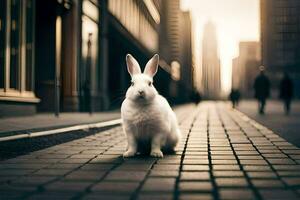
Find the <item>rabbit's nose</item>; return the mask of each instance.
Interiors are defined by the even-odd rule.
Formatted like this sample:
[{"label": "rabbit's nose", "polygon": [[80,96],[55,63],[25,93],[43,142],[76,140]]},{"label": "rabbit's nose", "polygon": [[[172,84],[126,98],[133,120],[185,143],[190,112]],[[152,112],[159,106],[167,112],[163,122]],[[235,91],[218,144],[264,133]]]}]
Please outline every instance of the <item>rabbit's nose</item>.
[{"label": "rabbit's nose", "polygon": [[140,96],[141,94],[141,96],[145,94],[146,93],[142,90],[139,90],[138,92]]}]

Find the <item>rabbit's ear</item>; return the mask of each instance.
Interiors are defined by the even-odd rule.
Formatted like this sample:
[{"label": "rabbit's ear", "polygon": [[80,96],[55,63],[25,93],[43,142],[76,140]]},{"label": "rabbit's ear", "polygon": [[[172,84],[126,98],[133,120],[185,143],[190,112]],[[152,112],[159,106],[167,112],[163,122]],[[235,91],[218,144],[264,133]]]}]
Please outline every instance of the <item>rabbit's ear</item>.
[{"label": "rabbit's ear", "polygon": [[130,75],[132,76],[136,74],[140,74],[141,72],[140,66],[139,65],[135,58],[130,54],[128,54],[127,53],[126,58],[127,69]]},{"label": "rabbit's ear", "polygon": [[144,74],[146,74],[152,77],[157,73],[159,60],[159,55],[157,54],[155,54],[148,62],[146,65],[144,72]]}]

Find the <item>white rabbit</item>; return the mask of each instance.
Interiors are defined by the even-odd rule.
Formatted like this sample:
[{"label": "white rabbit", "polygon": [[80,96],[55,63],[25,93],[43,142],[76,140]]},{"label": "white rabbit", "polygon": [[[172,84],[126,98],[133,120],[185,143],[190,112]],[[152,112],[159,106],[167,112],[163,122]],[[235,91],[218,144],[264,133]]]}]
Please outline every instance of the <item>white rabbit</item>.
[{"label": "white rabbit", "polygon": [[135,58],[129,54],[127,54],[126,59],[127,67],[128,71],[131,76],[131,84],[126,93],[126,97],[121,106],[121,112],[123,129],[127,137],[128,145],[127,150],[123,155],[123,157],[133,157],[137,152],[141,152],[144,149],[148,149],[152,157],[163,157],[162,151],[173,151],[179,140],[181,135],[175,114],[166,99],[159,94],[153,85],[153,77],[156,73],[158,68],[159,57],[156,53],[148,62],[143,73],[142,73],[139,65]]}]

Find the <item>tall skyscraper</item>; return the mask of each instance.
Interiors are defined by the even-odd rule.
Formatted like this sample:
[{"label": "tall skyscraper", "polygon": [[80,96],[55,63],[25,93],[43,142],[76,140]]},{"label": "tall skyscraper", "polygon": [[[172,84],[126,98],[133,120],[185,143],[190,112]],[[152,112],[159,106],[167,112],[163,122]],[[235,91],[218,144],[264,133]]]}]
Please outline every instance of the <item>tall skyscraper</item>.
[{"label": "tall skyscraper", "polygon": [[[261,36],[262,58],[262,65],[265,66],[272,83],[273,92],[277,91],[279,81],[285,71],[291,75],[298,89],[300,85],[300,22],[299,18],[300,14],[300,0],[260,0],[261,18]],[[297,96],[300,97],[300,90],[295,91]]]},{"label": "tall skyscraper", "polygon": [[180,58],[180,14],[181,10],[180,9],[180,1],[178,0],[165,0],[161,2],[161,17],[160,30],[159,45],[159,49],[161,56],[163,56],[169,64],[173,61],[175,61],[179,62]]},{"label": "tall skyscraper", "polygon": [[189,91],[190,93],[193,88],[193,73],[192,52],[192,28],[190,12],[186,11],[182,11],[184,12],[181,12],[180,22],[181,36],[181,45],[180,43],[181,49],[180,47],[181,53],[180,52],[181,60],[180,58],[181,65],[182,65],[180,70],[181,78],[182,81],[185,87],[184,90],[186,91],[185,94],[187,99],[190,96]]},{"label": "tall skyscraper", "polygon": [[212,99],[218,99],[220,96],[221,88],[220,65],[220,61],[218,55],[218,48],[215,25],[210,21],[205,24],[204,28],[202,46],[202,74],[203,94],[205,98]]},{"label": "tall skyscraper", "polygon": [[165,59],[168,65],[170,65],[172,77],[177,81],[179,81],[179,84],[175,85],[171,83],[170,88],[171,93],[175,96],[179,93],[181,98],[180,102],[188,99],[193,88],[192,75],[192,63],[191,26],[191,17],[189,12],[183,12],[180,8],[180,0],[163,0],[160,5],[161,19],[159,27],[160,27],[159,44],[159,52],[161,57]]}]

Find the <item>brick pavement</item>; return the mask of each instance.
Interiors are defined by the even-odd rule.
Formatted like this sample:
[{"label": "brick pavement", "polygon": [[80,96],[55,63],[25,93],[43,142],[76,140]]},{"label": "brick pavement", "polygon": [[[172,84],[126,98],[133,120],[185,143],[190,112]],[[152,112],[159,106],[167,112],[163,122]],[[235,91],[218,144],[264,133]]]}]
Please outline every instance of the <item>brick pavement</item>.
[{"label": "brick pavement", "polygon": [[137,157],[124,160],[121,156],[127,144],[120,126],[91,136],[55,146],[12,159],[7,160],[0,163],[0,199],[144,199],[188,199],[280,199],[300,199],[300,149],[287,142],[267,128],[250,119],[239,112],[231,109],[222,103],[203,102],[197,107],[190,105],[176,110],[179,119],[183,137],[174,155],[167,155],[162,159],[158,159],[146,157]]}]

